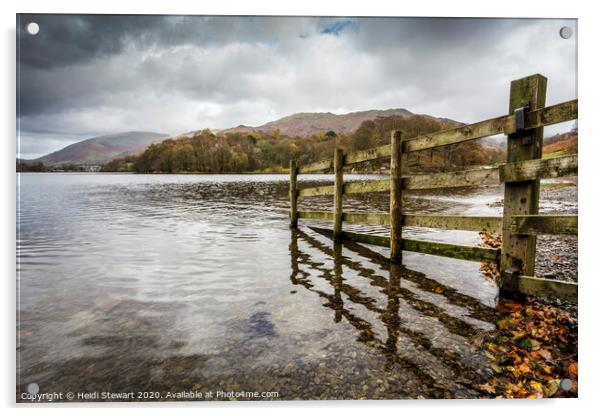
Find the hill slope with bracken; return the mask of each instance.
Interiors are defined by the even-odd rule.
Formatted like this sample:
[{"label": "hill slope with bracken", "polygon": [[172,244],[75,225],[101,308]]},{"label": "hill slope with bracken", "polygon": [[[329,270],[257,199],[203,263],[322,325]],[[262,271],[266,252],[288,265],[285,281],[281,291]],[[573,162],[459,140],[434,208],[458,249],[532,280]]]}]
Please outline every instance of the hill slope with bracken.
[{"label": "hill slope with bracken", "polygon": [[47,166],[56,166],[72,164],[78,165],[85,164],[104,164],[113,159],[142,153],[151,143],[158,143],[168,138],[168,135],[157,133],[132,131],[96,137],[81,141],[70,145],[57,151],[33,160],[20,160],[24,163],[31,164],[42,163]]},{"label": "hill slope with bracken", "polygon": [[358,129],[364,121],[373,120],[380,117],[388,117],[395,116],[408,117],[414,114],[406,109],[389,109],[387,110],[371,110],[348,113],[344,114],[324,113],[296,113],[268,123],[255,127],[241,125],[237,127],[221,130],[220,133],[243,133],[255,131],[266,133],[272,133],[278,131],[284,135],[293,137],[297,136],[301,137],[305,137],[321,133],[325,133],[332,130],[339,134],[346,134],[351,133]]},{"label": "hill slope with bracken", "polygon": [[575,130],[572,131],[546,138],[544,141],[543,154],[548,157],[559,156],[567,154],[578,153],[578,132]]},{"label": "hill slope with bracken", "polygon": [[[280,129],[263,131],[256,129],[249,131],[243,128],[215,133],[207,129],[168,139],[157,145],[150,145],[146,151],[136,158],[122,158],[103,166],[103,171],[124,171],[131,170],[141,173],[214,173],[275,172],[285,172],[291,159],[295,159],[300,165],[331,157],[335,148],[341,148],[346,152],[370,148],[389,143],[391,130],[400,130],[404,138],[410,138],[461,125],[452,120],[423,115],[410,114],[387,116],[380,116],[373,112],[374,119],[364,120],[353,132],[345,133],[332,129],[307,136],[284,134]],[[488,164],[496,162],[500,152],[489,156],[477,142],[468,142],[426,152],[416,152],[406,165],[422,170],[436,171],[443,168],[479,164]],[[378,171],[387,167],[372,164],[357,167],[358,171]],[[284,119],[284,122],[298,121],[299,115]],[[307,120],[306,115],[301,115],[301,119]],[[281,127],[283,120],[279,121]]]}]

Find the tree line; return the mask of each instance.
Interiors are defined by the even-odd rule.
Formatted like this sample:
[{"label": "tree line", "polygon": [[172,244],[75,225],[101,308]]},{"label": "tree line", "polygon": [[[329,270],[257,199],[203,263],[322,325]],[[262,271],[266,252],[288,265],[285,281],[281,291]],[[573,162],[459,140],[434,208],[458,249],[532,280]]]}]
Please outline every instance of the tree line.
[{"label": "tree line", "polygon": [[[383,117],[363,122],[357,130],[349,134],[341,134],[334,131],[321,132],[309,137],[292,137],[281,134],[278,130],[269,132],[232,132],[215,134],[208,129],[203,130],[186,137],[166,140],[158,144],[151,144],[140,156],[129,156],[111,161],[102,167],[102,171],[131,171],[139,173],[220,173],[285,172],[291,159],[296,159],[300,165],[323,159],[331,158],[336,147],[343,148],[346,152],[366,149],[389,143],[391,130],[401,130],[405,139],[457,126],[456,122],[419,115],[413,115],[408,117],[397,116]],[[430,170],[495,163],[504,160],[504,149],[486,148],[477,142],[472,141],[411,154],[405,165],[414,169]],[[368,162],[367,166],[359,166],[359,170],[372,171],[381,168],[380,164]],[[381,166],[386,169],[387,162]]]},{"label": "tree line", "polygon": [[33,163],[25,163],[17,160],[16,167],[16,172],[86,172],[87,170],[83,166],[72,164],[64,164],[57,166],[52,166],[46,165],[41,162]]}]

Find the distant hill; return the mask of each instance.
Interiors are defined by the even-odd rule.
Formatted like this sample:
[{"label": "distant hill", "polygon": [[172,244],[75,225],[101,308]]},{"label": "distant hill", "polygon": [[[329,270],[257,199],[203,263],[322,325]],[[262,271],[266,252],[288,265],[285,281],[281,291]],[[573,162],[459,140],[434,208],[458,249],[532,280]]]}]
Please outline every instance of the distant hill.
[{"label": "distant hill", "polygon": [[543,141],[544,146],[542,150],[543,154],[549,157],[561,156],[568,154],[573,154],[578,152],[578,132],[575,130],[546,138]]},{"label": "distant hill", "polygon": [[[101,171],[110,172],[132,171],[140,173],[245,173],[249,172],[282,173],[287,171],[290,160],[296,160],[301,165],[332,157],[335,148],[342,148],[346,153],[366,149],[390,143],[390,131],[400,130],[404,138],[411,138],[461,125],[453,120],[414,114],[402,110],[399,115],[382,116],[388,112],[375,111],[363,112],[361,117],[370,116],[353,131],[344,133],[339,130],[351,127],[332,124],[333,115],[297,114],[265,125],[271,128],[249,130],[244,126],[215,133],[208,129],[177,136],[151,146],[139,156],[117,159],[103,166]],[[418,171],[438,171],[442,169],[496,163],[501,153],[499,149],[491,153],[484,151],[483,147],[473,141],[416,153],[406,159],[406,167]],[[325,132],[316,130],[310,136],[302,136],[297,129],[295,135],[285,134],[280,128],[273,130],[274,125],[288,128],[305,123],[310,119],[314,122],[321,118],[331,119],[323,128],[330,128]],[[353,168],[358,172],[386,171],[388,162],[367,164]],[[334,116],[335,122],[346,118]]]},{"label": "distant hill", "polygon": [[351,133],[358,129],[363,121],[373,120],[379,117],[386,117],[395,116],[408,117],[415,114],[405,109],[389,109],[387,110],[373,110],[354,112],[340,115],[331,113],[298,113],[275,120],[256,127],[241,125],[237,127],[221,130],[220,133],[240,133],[256,131],[267,133],[271,133],[278,131],[284,135],[292,137],[298,136],[305,137],[320,133],[324,133],[331,130],[339,134],[344,134]]},{"label": "distant hill", "polygon": [[[554,153],[559,151],[563,151],[567,153],[576,153],[577,151],[578,132],[575,128],[570,131],[556,134],[552,136],[543,137],[543,153],[546,154]],[[499,148],[505,150],[507,146],[507,140],[506,136],[495,136],[491,137],[486,137],[478,140],[479,143],[486,148]]]},{"label": "distant hill", "polygon": [[20,160],[21,163],[32,164],[42,163],[47,166],[51,166],[68,165],[72,164],[77,165],[85,164],[98,165],[106,163],[113,159],[142,153],[151,143],[158,143],[169,137],[165,134],[149,132],[140,132],[132,131],[96,137],[84,140],[70,145],[62,149],[36,159],[28,160]]}]

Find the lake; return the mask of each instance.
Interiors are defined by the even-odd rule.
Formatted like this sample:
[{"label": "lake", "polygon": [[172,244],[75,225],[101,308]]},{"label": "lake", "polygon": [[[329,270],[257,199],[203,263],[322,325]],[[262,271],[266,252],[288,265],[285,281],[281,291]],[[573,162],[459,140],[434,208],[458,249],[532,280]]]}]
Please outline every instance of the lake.
[{"label": "lake", "polygon": [[[473,386],[490,375],[487,360],[472,341],[480,332],[495,328],[497,287],[482,277],[477,263],[404,252],[403,266],[388,267],[386,249],[350,243],[339,245],[306,227],[320,223],[300,220],[299,230],[288,229],[288,175],[164,175],[19,173],[17,245],[18,298],[17,391],[25,391],[30,383],[38,383],[41,392],[147,392],[133,399],[149,400],[181,398],[193,391],[202,393],[205,400],[253,399],[466,398],[482,396]],[[408,194],[404,205],[408,212],[484,215],[499,215],[500,187]],[[413,238],[476,245],[480,240],[478,233],[407,228],[403,235]],[[388,210],[388,195],[374,194],[345,199],[346,210]],[[300,209],[331,209],[331,198],[300,199]],[[344,228],[383,234],[387,228],[344,224]],[[333,176],[302,175],[300,186],[329,179]],[[371,177],[348,175],[345,179],[362,180]]]}]

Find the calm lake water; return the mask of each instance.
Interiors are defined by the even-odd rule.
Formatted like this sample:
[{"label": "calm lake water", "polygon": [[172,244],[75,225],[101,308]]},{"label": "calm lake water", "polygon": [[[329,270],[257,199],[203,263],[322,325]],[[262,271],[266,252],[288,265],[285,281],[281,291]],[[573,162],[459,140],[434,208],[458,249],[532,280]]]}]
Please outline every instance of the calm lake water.
[{"label": "calm lake water", "polygon": [[[334,246],[331,240],[309,229],[302,219],[298,232],[288,229],[288,175],[200,175],[20,174],[17,239],[18,301],[17,394],[36,382],[42,392],[159,392],[165,400],[167,392],[197,391],[216,396],[217,392],[278,392],[278,399],[318,399],[480,397],[473,385],[488,375],[487,361],[471,340],[477,333],[494,328],[497,287],[480,275],[479,264],[405,252],[403,267],[388,267],[387,250],[350,243]],[[500,190],[496,187],[406,195],[405,207],[411,212],[480,215],[498,215]],[[480,239],[477,233],[406,229],[404,236],[477,245]],[[347,210],[387,210],[387,195],[372,195],[345,200]],[[331,198],[301,199],[301,209],[331,209]],[[387,232],[381,227],[354,227],[370,232]],[[304,175],[304,182],[330,177]]]}]

